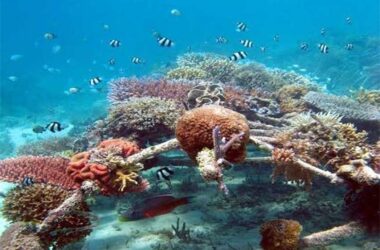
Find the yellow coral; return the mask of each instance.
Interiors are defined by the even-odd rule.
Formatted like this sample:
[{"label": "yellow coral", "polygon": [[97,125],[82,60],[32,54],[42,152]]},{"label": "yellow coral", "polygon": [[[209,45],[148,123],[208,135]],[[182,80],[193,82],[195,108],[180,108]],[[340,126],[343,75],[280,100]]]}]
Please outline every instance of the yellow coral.
[{"label": "yellow coral", "polygon": [[299,238],[302,230],[302,227],[297,221],[293,220],[277,219],[279,220],[274,220],[264,223],[261,227],[260,232],[262,236],[261,245],[264,250],[293,250],[298,249]]},{"label": "yellow coral", "polygon": [[207,74],[206,71],[203,70],[195,67],[184,66],[182,67],[175,68],[167,72],[166,77],[169,79],[185,79],[190,80],[201,79],[205,79],[207,78]]},{"label": "yellow coral", "polygon": [[123,192],[124,190],[132,185],[138,185],[138,181],[136,179],[140,176],[135,172],[131,172],[127,174],[125,174],[122,170],[118,170],[115,174],[119,177],[115,179],[114,182],[119,182],[121,183],[119,189],[119,191]]}]

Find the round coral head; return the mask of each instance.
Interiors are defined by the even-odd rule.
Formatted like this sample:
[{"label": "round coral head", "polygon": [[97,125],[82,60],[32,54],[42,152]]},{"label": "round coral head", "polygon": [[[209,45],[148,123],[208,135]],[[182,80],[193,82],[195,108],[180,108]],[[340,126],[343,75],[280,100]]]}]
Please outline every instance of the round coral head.
[{"label": "round coral head", "polygon": [[140,151],[140,150],[139,146],[135,143],[124,139],[107,139],[109,140],[102,141],[98,146],[99,149],[104,149],[117,148],[121,150],[122,150],[123,156],[126,157],[136,153]]},{"label": "round coral head", "polygon": [[233,144],[226,154],[225,159],[233,163],[241,162],[245,159],[246,153],[246,145],[249,140],[249,127],[245,116],[229,109],[216,105],[208,105],[188,111],[178,119],[176,129],[176,137],[178,140],[182,149],[187,152],[190,158],[195,159],[198,152],[205,148],[213,149],[213,141],[212,132],[215,127],[219,126],[223,137],[228,141],[233,135],[245,132],[241,139]]}]

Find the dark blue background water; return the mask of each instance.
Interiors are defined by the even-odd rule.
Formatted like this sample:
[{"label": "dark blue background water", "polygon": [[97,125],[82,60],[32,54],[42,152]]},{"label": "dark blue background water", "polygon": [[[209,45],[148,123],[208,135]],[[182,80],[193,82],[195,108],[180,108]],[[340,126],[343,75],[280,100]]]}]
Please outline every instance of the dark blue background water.
[{"label": "dark blue background water", "polygon": [[[331,58],[321,55],[314,47],[317,42],[332,41],[342,47],[348,42],[348,37],[359,37],[380,36],[380,9],[379,0],[339,0],[335,1],[321,0],[317,1],[305,0],[268,0],[264,1],[242,0],[229,1],[181,0],[120,0],[116,1],[94,0],[79,1],[75,0],[37,0],[33,1],[21,0],[1,0],[1,115],[44,113],[49,108],[61,105],[68,115],[86,111],[96,100],[105,99],[105,93],[93,93],[89,91],[88,79],[95,76],[104,77],[103,87],[110,78],[122,75],[145,75],[174,60],[176,56],[189,50],[196,51],[218,52],[227,56],[237,50],[242,50],[238,39],[252,39],[257,47],[248,51],[250,59],[257,60],[273,67],[285,67],[294,63],[309,66],[323,64],[314,74],[333,78],[338,76],[325,74],[327,66],[337,64]],[[174,40],[176,46],[172,48],[160,48],[151,34],[155,30]],[[310,46],[315,50],[306,55],[301,55],[298,46],[301,41],[310,41]],[[73,96],[66,96],[63,92],[73,86],[84,88],[84,93]],[[215,38],[218,34],[229,38],[230,43],[225,46],[215,45]],[[244,21],[250,30],[242,34],[235,31],[237,21]],[[146,60],[146,65],[133,65],[130,61],[132,56],[138,56]],[[122,47],[112,49],[107,43],[112,39],[121,39]],[[50,41],[43,38],[44,32],[52,32],[59,37]],[[117,63],[114,70],[110,70],[107,61],[111,58],[115,58]],[[8,60],[12,54],[23,54],[23,58],[17,61]],[[43,65],[59,69],[60,73],[51,73],[44,69]],[[182,16],[172,16],[169,11],[174,8],[181,10]],[[61,50],[57,54],[52,53],[52,46],[61,45]],[[263,54],[258,51],[259,45],[268,47],[267,53]],[[327,37],[322,37],[319,31],[324,26],[327,30]],[[272,38],[276,34],[280,34],[280,43],[275,43]],[[347,25],[344,19],[349,15],[352,19],[352,25]],[[13,75],[19,78],[17,82],[11,82],[7,78]],[[351,71],[342,65],[334,65],[342,70]],[[352,84],[337,79],[339,85]],[[346,55],[342,53],[342,60],[348,64],[351,60],[344,61]],[[369,82],[367,87],[380,88]],[[103,28],[104,23],[110,26],[109,31]],[[359,55],[362,51],[353,51]]]}]

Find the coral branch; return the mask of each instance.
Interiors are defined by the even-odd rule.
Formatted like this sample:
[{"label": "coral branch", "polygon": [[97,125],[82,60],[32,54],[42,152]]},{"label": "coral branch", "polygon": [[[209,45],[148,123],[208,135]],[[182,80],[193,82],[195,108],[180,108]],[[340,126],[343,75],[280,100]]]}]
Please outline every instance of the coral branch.
[{"label": "coral branch", "polygon": [[275,147],[270,144],[262,141],[253,136],[250,136],[249,138],[252,143],[256,145],[260,148],[266,150],[270,152],[274,149],[274,148]]},{"label": "coral branch", "polygon": [[247,158],[244,163],[272,163],[272,157],[268,156],[269,157],[257,157]]},{"label": "coral branch", "polygon": [[338,177],[337,175],[325,170],[320,169],[299,159],[295,159],[294,161],[301,167],[308,170],[313,173],[320,176],[324,177],[330,180],[331,183],[342,183],[344,182],[342,178]]},{"label": "coral branch", "polygon": [[140,152],[128,157],[125,161],[128,164],[134,164],[138,163],[155,155],[168,151],[175,149],[179,147],[179,143],[177,139],[172,139],[163,143],[153,146],[149,147],[145,149]]},{"label": "coral branch", "polygon": [[300,246],[305,247],[309,247],[326,246],[336,241],[348,238],[359,235],[365,232],[365,229],[357,222],[350,222],[350,223],[340,226],[332,228],[328,230],[312,234],[302,238],[300,241]]}]

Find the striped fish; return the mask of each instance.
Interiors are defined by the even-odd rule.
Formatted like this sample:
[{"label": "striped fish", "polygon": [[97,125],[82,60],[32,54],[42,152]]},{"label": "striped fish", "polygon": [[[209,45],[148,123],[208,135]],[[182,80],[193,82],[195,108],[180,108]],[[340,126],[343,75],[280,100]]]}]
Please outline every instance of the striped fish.
[{"label": "striped fish", "polygon": [[91,78],[89,81],[91,86],[95,86],[102,82],[102,79],[99,77],[93,77],[95,78]]},{"label": "striped fish", "polygon": [[243,59],[245,59],[247,57],[247,53],[243,51],[238,51],[240,52],[236,52],[232,54],[229,58],[229,59],[233,61],[237,61]]},{"label": "striped fish", "polygon": [[134,57],[131,59],[132,63],[137,64],[143,64],[144,62],[141,58],[137,57]]},{"label": "striped fish", "polygon": [[223,36],[219,36],[217,37],[216,38],[216,43],[219,44],[224,44],[228,43],[228,39],[227,39]]},{"label": "striped fish", "polygon": [[280,37],[277,33],[273,38],[273,39],[275,42],[279,42],[280,41]]},{"label": "striped fish", "polygon": [[54,133],[63,130],[63,129],[60,123],[55,121],[50,123],[44,128]]},{"label": "striped fish", "polygon": [[158,36],[157,40],[158,44],[162,47],[170,47],[174,46],[174,42],[170,39],[165,37]]},{"label": "striped fish", "polygon": [[116,47],[120,47],[121,45],[121,41],[114,39],[110,41],[109,44],[110,46],[115,48]]},{"label": "striped fish", "polygon": [[242,22],[238,22],[237,24],[237,28],[236,31],[241,32],[243,32],[247,30],[247,26],[246,24]]},{"label": "striped fish", "polygon": [[174,171],[167,167],[165,167],[158,169],[156,172],[156,176],[157,180],[162,181],[170,181],[170,177],[174,174]]},{"label": "striped fish", "polygon": [[113,58],[112,58],[108,60],[108,64],[112,66],[116,64],[116,60]]},{"label": "striped fish", "polygon": [[318,44],[319,49],[321,53],[326,54],[328,53],[328,49],[329,49],[327,45],[323,43],[319,43],[321,44]]},{"label": "striped fish", "polygon": [[34,184],[34,182],[32,178],[27,176],[25,177],[24,177],[21,183],[21,186],[24,187],[29,186]]},{"label": "striped fish", "polygon": [[260,51],[264,53],[266,52],[266,47],[260,47]]},{"label": "striped fish", "polygon": [[240,43],[245,47],[249,48],[253,47],[253,42],[251,40],[245,39],[247,40],[240,40]]}]

